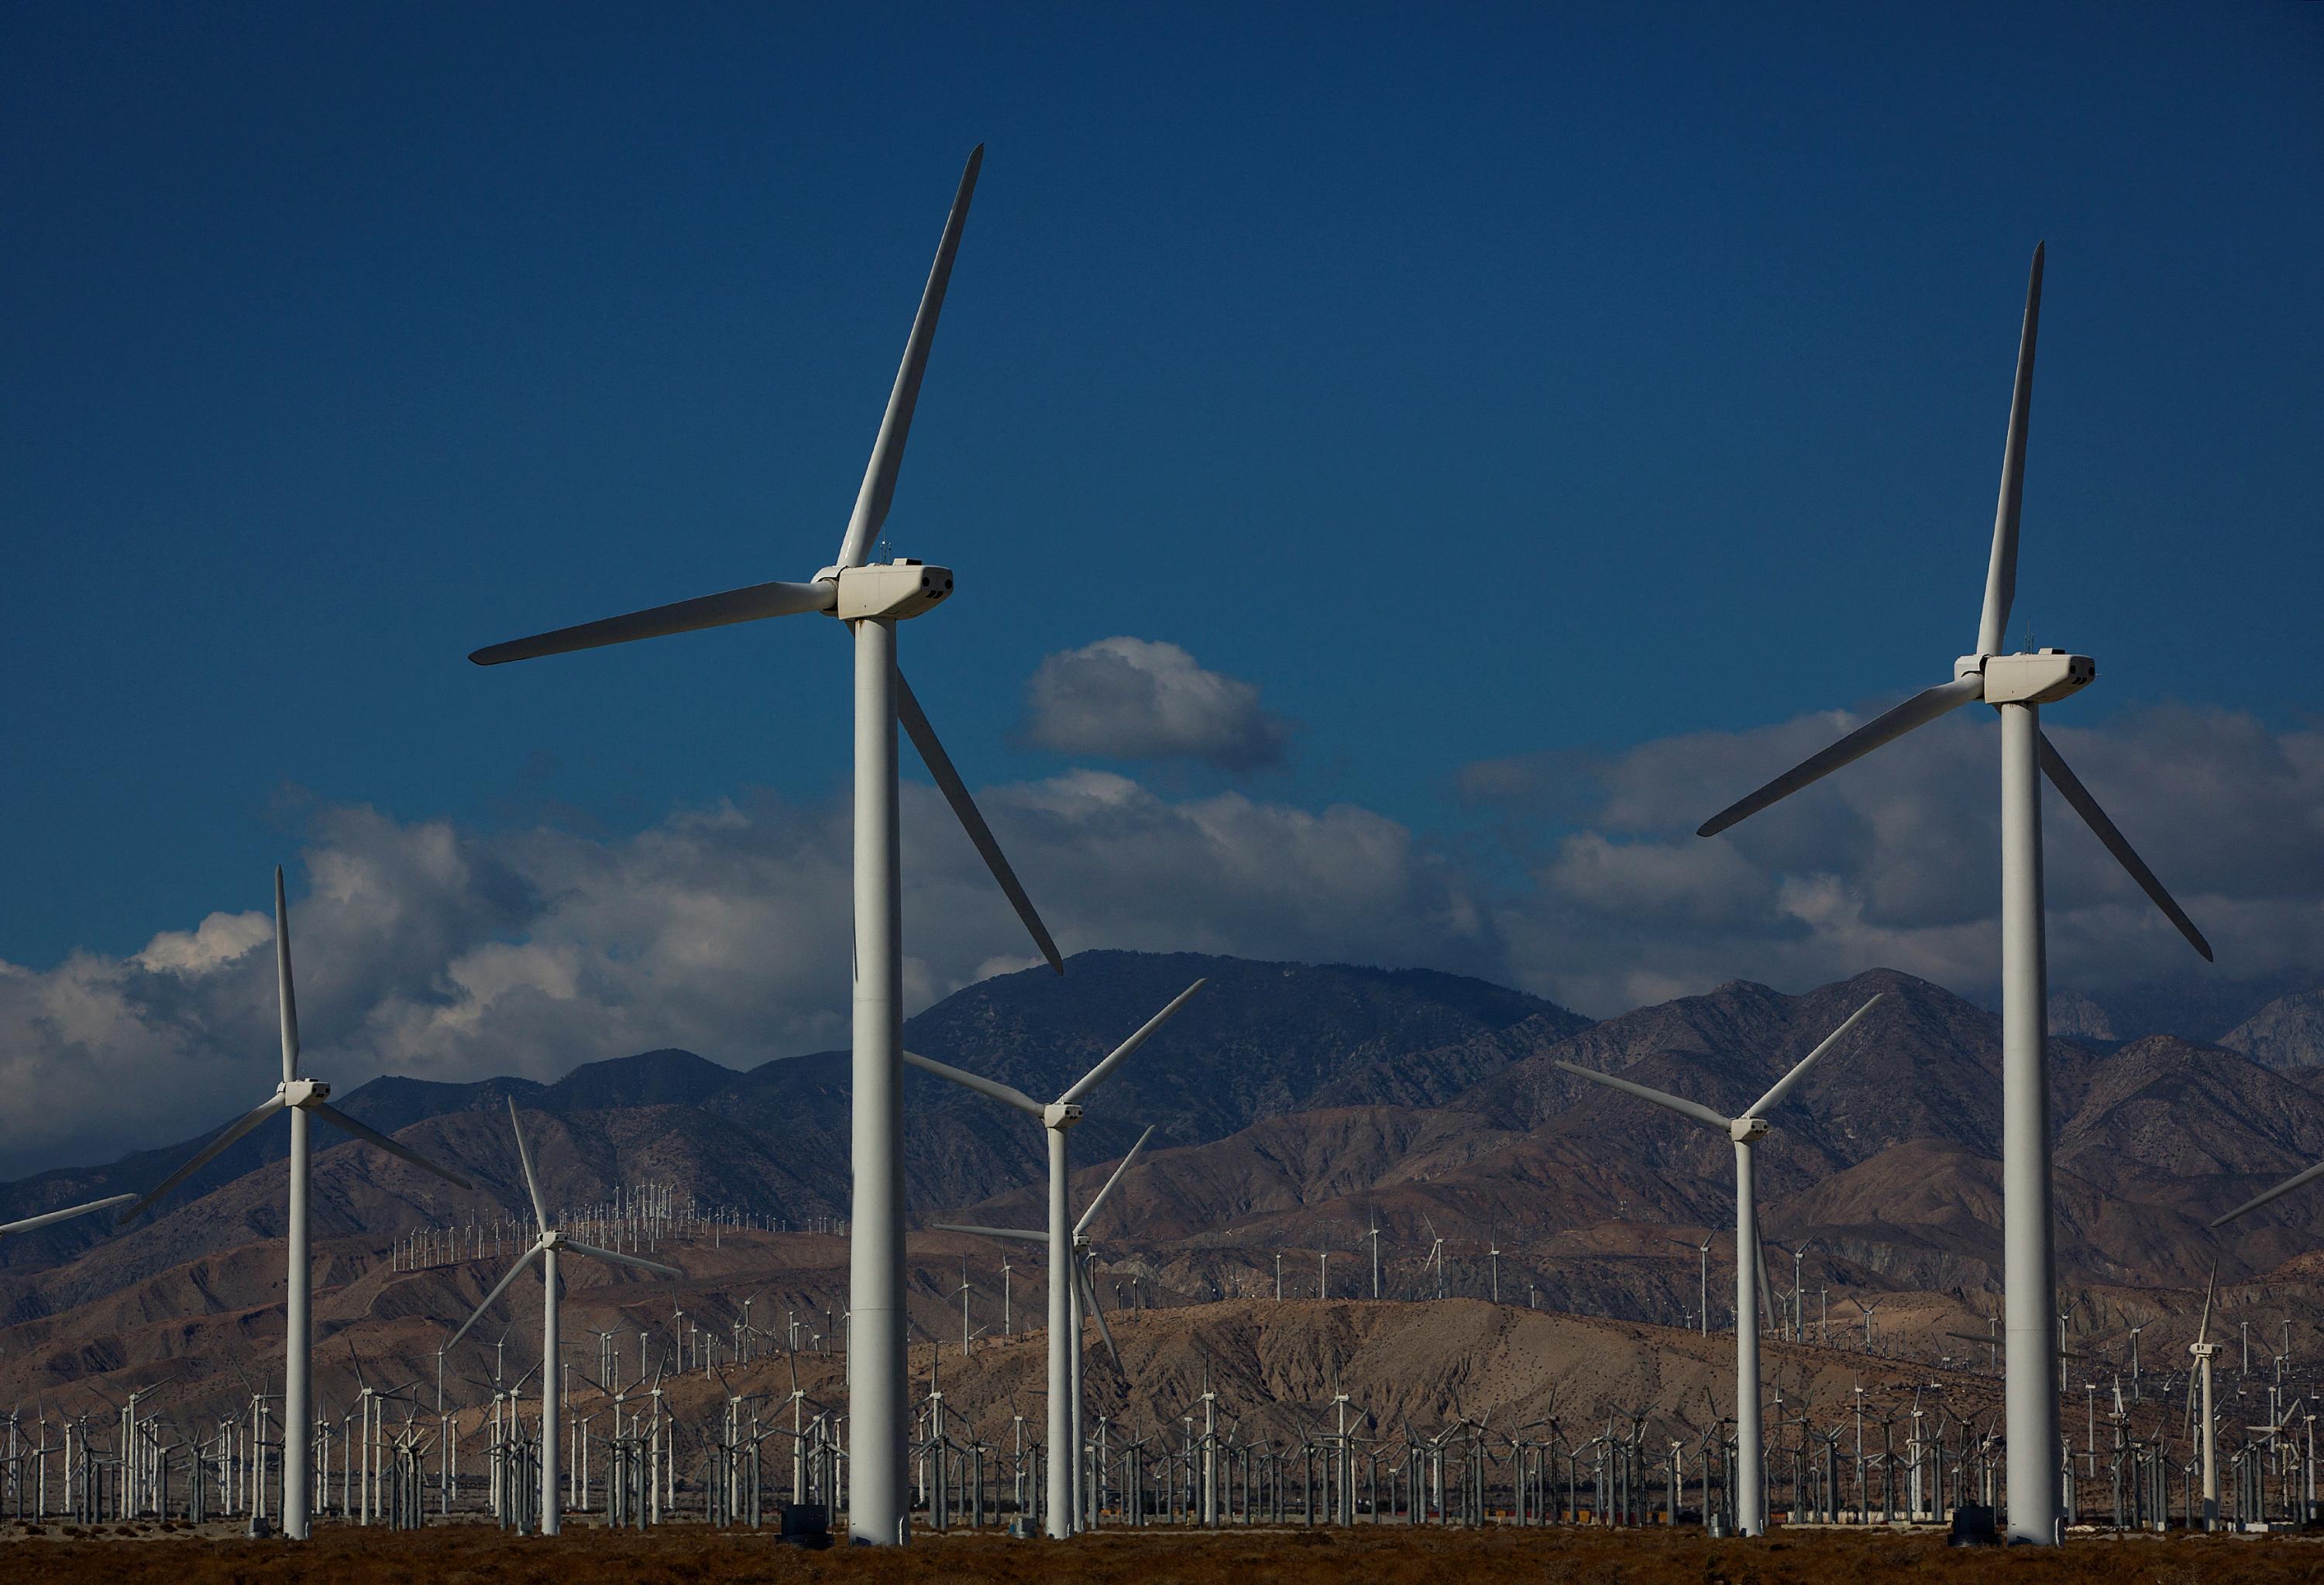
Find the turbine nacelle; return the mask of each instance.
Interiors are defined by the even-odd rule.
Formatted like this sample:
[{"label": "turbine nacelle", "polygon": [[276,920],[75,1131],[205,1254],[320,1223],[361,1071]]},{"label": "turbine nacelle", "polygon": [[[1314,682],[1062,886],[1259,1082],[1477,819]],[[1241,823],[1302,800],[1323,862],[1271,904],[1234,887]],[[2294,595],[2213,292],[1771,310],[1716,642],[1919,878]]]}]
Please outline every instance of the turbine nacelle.
[{"label": "turbine nacelle", "polygon": [[331,1092],[329,1084],[325,1082],[303,1078],[286,1081],[278,1085],[278,1093],[285,1108],[307,1108],[327,1099]]},{"label": "turbine nacelle", "polygon": [[2096,664],[2094,659],[2056,649],[2043,649],[2034,652],[1989,656],[1983,659],[1984,703],[1997,705],[2004,704],[2043,705],[2067,697],[2096,679]]},{"label": "turbine nacelle", "polygon": [[951,594],[954,577],[950,568],[925,564],[916,559],[899,558],[890,562],[838,568],[833,577],[836,597],[828,613],[843,621],[882,618],[900,620],[921,614]]},{"label": "turbine nacelle", "polygon": [[1762,1117],[1746,1116],[1730,1120],[1728,1126],[1729,1136],[1734,1142],[1745,1145],[1755,1145],[1772,1131],[1772,1125]]},{"label": "turbine nacelle", "polygon": [[1043,1107],[1041,1112],[1043,1127],[1052,1129],[1065,1129],[1076,1125],[1084,1117],[1084,1110],[1080,1104],[1073,1102],[1053,1102]]}]

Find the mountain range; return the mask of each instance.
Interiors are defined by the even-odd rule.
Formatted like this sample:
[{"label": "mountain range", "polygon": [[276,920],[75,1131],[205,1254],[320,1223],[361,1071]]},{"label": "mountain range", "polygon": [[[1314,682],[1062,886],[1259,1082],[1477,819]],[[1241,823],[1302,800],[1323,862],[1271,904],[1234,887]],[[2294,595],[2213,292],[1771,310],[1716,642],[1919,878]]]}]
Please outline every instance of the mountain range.
[{"label": "mountain range", "polygon": [[[1562,1072],[1567,1061],[1738,1110],[1868,998],[1882,1001],[1778,1112],[1759,1169],[1772,1281],[1788,1290],[1795,1244],[1811,1316],[1852,1299],[1924,1312],[1932,1340],[1991,1312],[1999,1286],[1998,1018],[1936,985],[1886,970],[1793,996],[1744,981],[1595,1023],[1528,994],[1450,974],[1174,954],[1096,953],[964,989],[907,1022],[909,1048],[1053,1096],[1190,982],[1205,988],[1101,1091],[1075,1140],[1080,1199],[1146,1124],[1157,1131],[1093,1231],[1115,1291],[1140,1307],[1269,1296],[1281,1257],[1289,1296],[1368,1297],[1377,1247],[1385,1296],[1485,1298],[1632,1322],[1677,1322],[1696,1306],[1702,1240],[1731,1260],[1729,1147],[1716,1135]],[[521,1110],[549,1201],[586,1207],[641,1181],[796,1230],[846,1214],[848,1055],[829,1052],[737,1071],[680,1050],[582,1065],[552,1084],[502,1077],[457,1085],[383,1077],[334,1102],[478,1181],[470,1196],[318,1127],[315,1186],[318,1332],[419,1365],[498,1274],[488,1259],[395,1273],[383,1257],[394,1234],[511,1217],[524,1200],[504,1104]],[[2324,1064],[2312,1061],[2317,999],[2289,996],[2237,1026],[2240,1048],[2167,1036],[2052,1037],[2060,1279],[2095,1334],[2179,1309],[2213,1262],[2255,1303],[2313,1292],[2306,1253],[2324,1241],[2324,1194],[2292,1197],[2215,1239],[2206,1221],[2324,1152]],[[96,1216],[0,1243],[0,1385],[23,1396],[174,1368],[223,1383],[279,1338],[284,1129],[247,1138],[124,1231]],[[907,1184],[914,1219],[1039,1225],[1040,1130],[989,1101],[916,1074],[908,1081]],[[745,1279],[809,1318],[844,1306],[844,1240],[798,1230],[715,1242],[678,1305],[732,1322]],[[982,1241],[923,1231],[913,1238],[913,1322],[926,1339],[958,1338],[961,1272],[991,1312],[1000,1251]],[[156,1184],[208,1135],[176,1146],[0,1185],[6,1217]],[[633,1313],[647,1290],[606,1277],[574,1298]],[[1038,1316],[1038,1256],[1009,1276],[1019,1313]]]}]

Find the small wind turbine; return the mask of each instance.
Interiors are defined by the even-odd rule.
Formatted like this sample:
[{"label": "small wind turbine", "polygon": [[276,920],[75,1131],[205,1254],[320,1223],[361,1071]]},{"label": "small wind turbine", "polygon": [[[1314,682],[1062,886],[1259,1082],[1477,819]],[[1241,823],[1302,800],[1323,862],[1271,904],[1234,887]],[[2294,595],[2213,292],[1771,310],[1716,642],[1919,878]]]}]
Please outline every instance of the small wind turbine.
[{"label": "small wind turbine", "polygon": [[359,1138],[466,1190],[474,1187],[466,1179],[327,1104],[329,1084],[297,1075],[300,1051],[282,870],[274,871],[274,904],[281,1080],[273,1094],[224,1131],[154,1189],[121,1213],[117,1225],[126,1223],[279,1110],[290,1112],[290,1138],[289,1161],[282,1486],[282,1531],[288,1540],[309,1537],[312,1443],[309,1200],[310,1173],[309,1113],[322,1118]]},{"label": "small wind turbine", "polygon": [[1877,993],[1805,1056],[1739,1117],[1729,1119],[1709,1107],[1609,1074],[1559,1060],[1555,1065],[1579,1078],[1636,1096],[1726,1134],[1734,1144],[1736,1175],[1738,1433],[1737,1526],[1742,1535],[1759,1535],[1765,1531],[1759,1358],[1759,1286],[1766,1280],[1757,1230],[1755,1185],[1755,1149],[1772,1129],[1766,1117],[1782,1103],[1814,1065],[1883,999]]},{"label": "small wind turbine", "polygon": [[[2197,1341],[2188,1347],[2195,1360],[2202,1421],[2200,1445],[2203,1529],[2218,1529],[2218,1489],[2216,1457],[2216,1418],[2213,1404],[2213,1362],[2224,1346],[2208,1341],[2208,1324],[2216,1281],[2215,1266],[2206,1293]],[[2188,1414],[2193,1414],[2199,1395],[2190,1391],[2188,1400]]]},{"label": "small wind turbine", "polygon": [[1150,1126],[1144,1130],[1076,1221],[1066,1230],[1062,1146],[1054,1148],[1050,1231],[948,1223],[935,1223],[940,1230],[1004,1239],[1048,1244],[1050,1252],[1048,1380],[1049,1450],[1047,1534],[1062,1539],[1081,1528],[1081,1483],[1075,1476],[1076,1455],[1070,1451],[1082,1448],[1083,1307],[1085,1304],[1119,1368],[1120,1359],[1082,1252],[1087,1248],[1086,1230],[1154,1131]]},{"label": "small wind turbine", "polygon": [[2044,253],[2037,245],[2031,269],[1995,525],[1976,651],[1955,659],[1953,679],[1914,696],[1712,817],[1698,832],[1710,837],[1911,731],[1972,702],[1995,705],[2001,722],[2004,1216],[2007,1367],[2006,1375],[2008,1536],[2013,1543],[2059,1544],[2061,1449],[2056,1378],[2052,1147],[2046,1060],[2047,1008],[2040,783],[2043,775],[2204,959],[2213,958],[2208,943],[2039,729],[2039,706],[2068,697],[2096,678],[2095,660],[2060,650],[2002,654],[2015,586],[2024,470]]},{"label": "small wind turbine", "polygon": [[851,1221],[849,1530],[853,1540],[887,1544],[908,1539],[907,1447],[910,1405],[907,1376],[900,1051],[902,983],[897,726],[899,720],[964,827],[1051,967],[1063,973],[1062,958],[897,666],[897,624],[933,609],[953,592],[951,569],[907,559],[870,563],[888,515],[934,336],[983,154],[981,144],[967,160],[836,561],[806,583],[772,582],[669,604],[478,650],[469,659],[485,666],[773,617],[819,612],[848,624],[854,651],[853,992],[852,1091],[854,1195]]},{"label": "small wind turbine", "polygon": [[541,1259],[544,1291],[540,1424],[540,1534],[550,1535],[559,1534],[561,1509],[558,1476],[560,1395],[557,1364],[560,1359],[558,1257],[564,1251],[636,1267],[667,1277],[681,1277],[683,1273],[659,1263],[582,1243],[554,1229],[548,1215],[512,1096],[508,1105],[526,1185],[540,1231],[535,1242],[519,1258],[447,1342],[447,1350],[457,1343],[537,1256]]}]

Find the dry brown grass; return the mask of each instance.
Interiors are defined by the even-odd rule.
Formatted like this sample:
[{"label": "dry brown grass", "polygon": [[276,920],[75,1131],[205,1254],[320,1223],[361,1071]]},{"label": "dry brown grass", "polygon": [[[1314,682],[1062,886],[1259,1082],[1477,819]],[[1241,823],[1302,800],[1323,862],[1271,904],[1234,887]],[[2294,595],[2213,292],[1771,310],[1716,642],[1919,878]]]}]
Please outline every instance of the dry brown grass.
[{"label": "dry brown grass", "polygon": [[73,1534],[55,1524],[35,1535],[10,1524],[0,1553],[0,1579],[51,1585],[278,1585],[319,1580],[337,1585],[694,1585],[836,1580],[864,1585],[939,1585],[1038,1580],[1058,1585],[1427,1585],[1523,1580],[1535,1585],[1858,1585],[1888,1581],[2040,1581],[2046,1585],[2219,1581],[2236,1585],[2283,1585],[2324,1580],[2324,1542],[2287,1538],[2077,1538],[2056,1553],[1947,1550],[1940,1534],[1792,1531],[1761,1542],[1712,1541],[1691,1532],[1321,1530],[1203,1534],[1158,1531],[1093,1534],[1063,1544],[997,1536],[925,1537],[912,1548],[803,1553],[778,1545],[770,1535],[673,1525],[642,1534],[578,1531],[550,1541],[513,1539],[477,1524],[399,1534],[329,1525],[304,1547],[107,1525]]}]

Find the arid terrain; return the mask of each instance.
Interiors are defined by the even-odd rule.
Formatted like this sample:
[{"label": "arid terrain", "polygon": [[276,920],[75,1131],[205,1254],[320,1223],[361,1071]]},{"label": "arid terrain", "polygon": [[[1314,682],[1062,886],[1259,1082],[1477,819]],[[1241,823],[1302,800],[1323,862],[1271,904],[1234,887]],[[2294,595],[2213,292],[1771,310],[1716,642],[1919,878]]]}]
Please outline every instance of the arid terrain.
[{"label": "arid terrain", "polygon": [[1236,1534],[1095,1533],[1065,1543],[1015,1541],[998,1535],[922,1537],[909,1549],[800,1553],[761,1534],[675,1526],[641,1534],[575,1532],[551,1541],[511,1538],[479,1525],[393,1534],[325,1526],[306,1547],[173,1535],[131,1543],[68,1536],[53,1525],[0,1545],[0,1579],[57,1585],[263,1585],[314,1579],[342,1585],[403,1585],[421,1580],[466,1585],[678,1585],[693,1581],[844,1581],[870,1585],[937,1585],[963,1581],[1043,1581],[1049,1585],[1319,1585],[1526,1582],[1530,1585],[1822,1585],[1830,1580],[2047,1581],[2053,1585],[2216,1581],[2242,1585],[2303,1585],[2324,1572],[2324,1541],[2278,1537],[2078,1538],[2050,1554],[1946,1548],[1941,1534],[1790,1530],[1759,1542],[1714,1541],[1690,1531],[1263,1531]]}]

